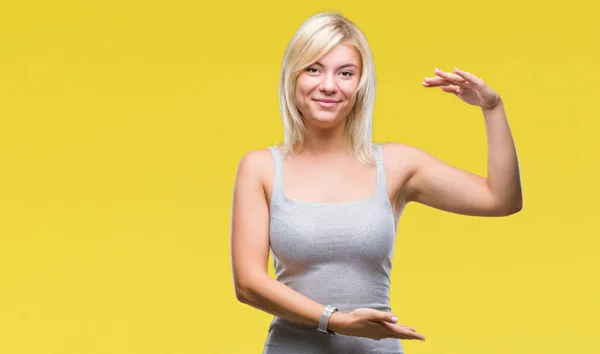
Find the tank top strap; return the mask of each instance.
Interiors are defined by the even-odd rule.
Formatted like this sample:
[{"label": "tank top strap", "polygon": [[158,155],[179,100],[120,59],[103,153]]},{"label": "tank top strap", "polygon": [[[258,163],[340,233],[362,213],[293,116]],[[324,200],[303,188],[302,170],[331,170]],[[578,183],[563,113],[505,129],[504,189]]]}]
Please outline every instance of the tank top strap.
[{"label": "tank top strap", "polygon": [[374,144],[374,153],[376,161],[377,187],[377,194],[386,198],[388,198],[387,189],[387,185],[384,166],[383,155],[383,144]]},{"label": "tank top strap", "polygon": [[281,153],[279,147],[275,146],[272,146],[268,148],[272,154],[274,162],[274,172],[272,192],[271,199],[271,206],[275,203],[279,202],[282,197],[282,184],[283,186],[282,177],[282,158]]}]

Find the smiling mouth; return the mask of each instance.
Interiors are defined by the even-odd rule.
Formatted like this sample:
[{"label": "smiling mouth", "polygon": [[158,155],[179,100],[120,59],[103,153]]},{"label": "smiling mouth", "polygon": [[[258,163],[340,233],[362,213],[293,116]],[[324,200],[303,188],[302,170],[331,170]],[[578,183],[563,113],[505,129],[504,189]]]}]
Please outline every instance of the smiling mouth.
[{"label": "smiling mouth", "polygon": [[339,103],[339,101],[328,99],[313,99],[313,101],[320,103],[325,103],[330,104]]},{"label": "smiling mouth", "polygon": [[316,100],[312,100],[320,107],[326,109],[330,109],[336,107],[339,102],[340,101],[328,100],[322,100],[314,99]]}]

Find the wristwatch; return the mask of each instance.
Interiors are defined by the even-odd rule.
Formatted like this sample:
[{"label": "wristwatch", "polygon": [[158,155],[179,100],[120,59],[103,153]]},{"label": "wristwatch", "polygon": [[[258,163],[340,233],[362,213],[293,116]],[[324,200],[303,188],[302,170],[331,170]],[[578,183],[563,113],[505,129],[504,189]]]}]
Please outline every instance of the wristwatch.
[{"label": "wristwatch", "polygon": [[337,308],[331,305],[327,305],[321,315],[317,330],[319,332],[326,335],[335,335],[335,332],[332,331],[328,329],[328,324],[330,316],[335,312],[338,311]]}]

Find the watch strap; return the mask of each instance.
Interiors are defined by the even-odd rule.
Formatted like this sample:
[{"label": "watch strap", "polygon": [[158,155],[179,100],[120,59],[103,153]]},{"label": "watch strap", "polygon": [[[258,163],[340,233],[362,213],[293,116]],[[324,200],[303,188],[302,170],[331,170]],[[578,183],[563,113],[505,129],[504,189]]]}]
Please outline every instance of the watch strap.
[{"label": "watch strap", "polygon": [[335,332],[332,331],[328,329],[328,323],[331,316],[334,312],[338,311],[337,308],[331,305],[326,305],[328,306],[325,306],[324,310],[321,315],[318,326],[317,331],[323,334],[330,335],[335,335]]}]

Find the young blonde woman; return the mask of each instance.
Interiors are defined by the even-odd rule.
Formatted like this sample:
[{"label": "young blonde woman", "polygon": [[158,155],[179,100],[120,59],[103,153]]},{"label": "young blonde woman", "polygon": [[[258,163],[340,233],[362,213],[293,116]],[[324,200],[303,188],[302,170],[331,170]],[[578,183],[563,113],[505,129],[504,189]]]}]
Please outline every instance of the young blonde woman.
[{"label": "young blonde woman", "polygon": [[[390,309],[390,273],[398,221],[408,202],[416,202],[453,213],[482,216],[505,216],[518,212],[522,206],[520,175],[516,151],[500,96],[480,79],[469,73],[456,69],[451,72],[437,70],[423,81],[423,87],[437,87],[467,103],[480,108],[485,122],[488,142],[488,173],[487,178],[453,167],[417,148],[399,143],[373,144],[371,133],[372,116],[375,94],[375,69],[370,49],[363,33],[351,22],[339,14],[320,13],[306,20],[293,36],[285,52],[280,84],[280,100],[284,129],[284,144],[246,153],[240,162],[235,182],[232,215],[231,256],[236,293],[239,301],[274,315],[264,347],[264,353],[403,353],[401,340],[425,340],[424,336],[413,328],[401,324]],[[271,250],[277,279],[268,276],[268,258]]]}]

